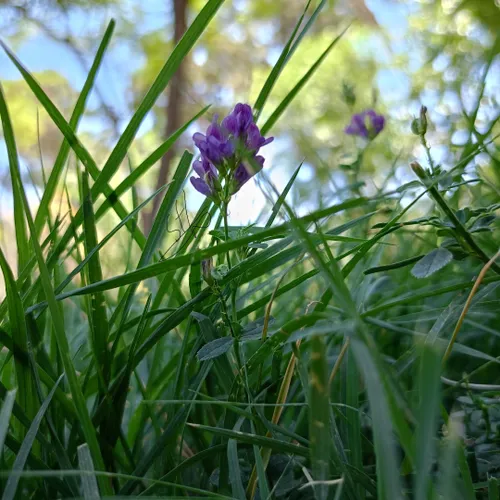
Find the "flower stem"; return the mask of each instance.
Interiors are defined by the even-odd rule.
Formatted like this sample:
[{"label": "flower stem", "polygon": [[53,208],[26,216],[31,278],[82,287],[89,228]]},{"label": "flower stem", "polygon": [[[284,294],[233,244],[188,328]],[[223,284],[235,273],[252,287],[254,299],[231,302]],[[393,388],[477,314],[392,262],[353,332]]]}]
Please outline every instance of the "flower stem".
[{"label": "flower stem", "polygon": [[[417,162],[413,162],[412,167],[417,175],[424,183],[427,187],[430,196],[438,205],[453,224],[456,235],[461,237],[456,239],[467,252],[473,251],[479,259],[483,261],[485,264],[490,262],[490,259],[474,239],[471,234],[458,218],[453,210],[448,204],[440,192],[436,184],[437,181],[432,178],[429,178],[428,174],[423,170]],[[500,274],[500,266],[493,262],[491,265],[492,269],[498,274]]]},{"label": "flower stem", "polygon": [[[224,228],[225,234],[225,242],[229,241],[228,230],[228,202],[224,202],[223,207]],[[231,286],[231,301],[232,313],[233,321],[237,322],[236,299],[236,288],[233,286]],[[232,267],[230,256],[230,252],[229,249],[226,255],[228,268],[231,269]]]},{"label": "flower stem", "polygon": [[426,152],[427,159],[433,175],[435,174],[435,168],[434,161],[431,154],[430,153],[430,148],[427,143],[425,136],[425,134],[421,134],[420,137],[421,143],[424,148]]},{"label": "flower stem", "polygon": [[[221,294],[221,301],[223,305],[223,309],[226,311],[226,315],[229,326],[234,339],[233,344],[236,360],[238,372],[241,373],[242,366],[239,340],[232,327],[231,321],[227,313],[227,308],[224,299]],[[237,323],[236,298],[236,288],[230,283],[231,291],[231,300],[233,321]],[[225,235],[225,242],[229,241],[228,228],[228,202],[224,201],[223,206],[224,229]],[[226,255],[228,268],[231,269],[232,266],[229,249]]]}]

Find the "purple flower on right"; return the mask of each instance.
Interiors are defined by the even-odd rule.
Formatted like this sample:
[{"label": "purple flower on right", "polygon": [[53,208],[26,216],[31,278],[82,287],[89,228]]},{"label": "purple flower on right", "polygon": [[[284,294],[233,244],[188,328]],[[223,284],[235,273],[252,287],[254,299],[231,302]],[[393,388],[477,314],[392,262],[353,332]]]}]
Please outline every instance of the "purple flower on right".
[{"label": "purple flower on right", "polygon": [[369,109],[358,114],[352,115],[351,122],[344,130],[344,132],[349,135],[355,135],[370,140],[374,139],[383,129],[385,124],[385,117],[376,113],[373,109]]}]

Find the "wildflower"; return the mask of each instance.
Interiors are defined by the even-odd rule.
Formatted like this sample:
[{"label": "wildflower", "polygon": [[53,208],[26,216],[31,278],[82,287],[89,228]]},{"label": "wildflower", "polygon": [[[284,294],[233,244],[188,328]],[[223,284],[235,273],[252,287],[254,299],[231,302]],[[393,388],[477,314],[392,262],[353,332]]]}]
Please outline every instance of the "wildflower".
[{"label": "wildflower", "polygon": [[370,109],[371,110],[366,110],[361,113],[353,115],[351,122],[344,130],[346,134],[358,136],[371,140],[375,138],[383,129],[385,124],[385,119],[383,115],[378,115],[374,110]]},{"label": "wildflower", "polygon": [[197,191],[207,196],[214,196],[220,186],[220,183],[218,177],[218,173],[215,167],[206,158],[202,157],[201,159],[194,161],[193,168],[199,177],[191,177],[191,182]]},{"label": "wildflower", "polygon": [[198,133],[193,134],[193,140],[201,155],[200,159],[194,162],[193,168],[199,177],[191,177],[191,182],[197,191],[211,198],[218,203],[222,201],[227,203],[231,195],[235,194],[252,176],[262,169],[264,162],[264,157],[257,155],[260,148],[272,142],[273,138],[264,138],[254,121],[250,105],[240,103],[235,106],[234,110],[219,123],[216,114],[205,135]]}]

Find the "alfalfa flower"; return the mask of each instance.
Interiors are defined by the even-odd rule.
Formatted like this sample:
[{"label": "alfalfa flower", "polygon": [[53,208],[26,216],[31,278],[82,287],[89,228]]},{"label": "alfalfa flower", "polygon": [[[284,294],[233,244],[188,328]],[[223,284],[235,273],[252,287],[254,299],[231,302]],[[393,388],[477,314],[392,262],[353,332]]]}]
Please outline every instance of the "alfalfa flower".
[{"label": "alfalfa flower", "polygon": [[207,130],[206,134],[197,133],[193,135],[193,140],[200,152],[201,158],[194,163],[193,168],[199,177],[191,177],[191,183],[201,193],[212,198],[217,203],[223,201],[227,203],[230,197],[235,193],[254,175],[263,168],[264,158],[257,154],[262,147],[272,142],[273,138],[264,138],[254,121],[250,105],[238,103],[233,110],[219,125],[217,114]]},{"label": "alfalfa flower", "polygon": [[385,124],[385,117],[376,113],[373,109],[369,109],[358,114],[354,114],[351,119],[351,122],[344,130],[346,134],[357,136],[370,140],[374,139],[383,129]]}]

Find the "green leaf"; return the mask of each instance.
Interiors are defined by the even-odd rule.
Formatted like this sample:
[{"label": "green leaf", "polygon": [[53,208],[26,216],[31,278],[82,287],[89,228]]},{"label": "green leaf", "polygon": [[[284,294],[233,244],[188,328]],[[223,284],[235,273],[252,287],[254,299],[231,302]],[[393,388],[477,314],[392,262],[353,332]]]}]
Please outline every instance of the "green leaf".
[{"label": "green leaf", "polygon": [[500,491],[498,483],[498,479],[492,476],[491,475],[488,479],[488,500],[497,500],[500,496]]},{"label": "green leaf", "polygon": [[[53,323],[58,348],[76,409],[83,432],[93,456],[94,461],[98,467],[104,469],[102,458],[94,427],[90,418],[84,397],[78,381],[70,352],[69,345],[65,330],[63,315],[56,300],[49,273],[42,250],[37,239],[34,223],[19,171],[15,170],[14,175],[20,191],[31,237],[31,241],[40,272],[40,278],[43,292],[48,303]],[[101,490],[106,494],[111,492],[110,484],[101,478]]]},{"label": "green leaf", "polygon": [[88,472],[94,471],[94,467],[87,443],[82,445],[78,446],[78,460],[80,469],[87,472],[81,477],[84,500],[95,500],[100,498],[100,494],[96,478],[96,476],[89,475]]},{"label": "green leaf", "polygon": [[413,257],[397,262],[387,265],[379,266],[370,268],[362,272],[366,275],[372,274],[380,272],[383,272],[395,269],[403,268],[415,263],[422,259],[423,259],[424,255],[420,255]]},{"label": "green leaf", "polygon": [[[175,271],[181,267],[193,264],[209,257],[226,253],[230,250],[245,246],[249,243],[271,237],[281,233],[290,227],[288,223],[281,225],[266,229],[254,235],[250,235],[223,243],[219,245],[196,251],[186,255],[181,255],[177,257],[173,257],[157,263],[149,265],[126,274],[105,280],[99,283],[92,284],[58,296],[59,300],[73,296],[89,294],[112,289],[133,283],[171,271]],[[319,210],[299,219],[305,223],[321,219],[338,212],[366,204],[367,200],[363,198],[356,198],[325,209]],[[33,306],[31,310],[37,309],[40,305]]]},{"label": "green leaf", "polygon": [[188,128],[192,124],[208,110],[210,106],[206,106],[182,126],[178,129],[168,138],[152,153],[137,166],[133,168],[132,172],[117,186],[113,193],[113,196],[107,197],[96,212],[96,219],[99,220],[114,203],[114,201],[120,197],[137,183],[140,178],[144,175],[170,150],[177,140]]},{"label": "green leaf", "polygon": [[[109,382],[110,372],[109,353],[108,348],[109,326],[106,310],[106,304],[104,294],[101,292],[92,295],[90,299],[90,312],[89,310],[90,327],[92,338],[92,345],[95,361],[104,383],[103,391]],[[83,171],[82,178],[82,190],[84,222],[83,228],[84,232],[85,252],[87,256],[94,248],[98,246],[97,233],[93,208],[93,202],[89,187],[88,173]],[[88,262],[88,282],[91,283],[102,281],[103,276],[99,256],[99,252],[95,252]]]},{"label": "green leaf", "polygon": [[278,440],[271,438],[251,434],[239,431],[235,431],[223,428],[207,426],[193,423],[188,423],[188,425],[196,429],[232,439],[242,443],[246,443],[272,449],[282,453],[288,453],[305,457],[309,457],[309,450],[305,447]]},{"label": "green leaf", "polygon": [[441,354],[435,346],[425,343],[421,348],[421,355],[418,386],[419,396],[417,428],[415,440],[416,444],[416,473],[414,485],[415,491],[415,500],[427,500],[429,492],[429,484],[436,440],[437,420],[439,414],[440,394]]},{"label": "green leaf", "polygon": [[189,286],[191,297],[192,299],[201,292],[202,284],[201,267],[200,263],[196,263],[191,266],[189,277]]},{"label": "green leaf", "polygon": [[[220,384],[224,391],[228,394],[230,393],[232,383],[235,378],[229,361],[227,357],[216,357],[214,364],[215,371]],[[220,340],[219,335],[214,326],[210,318],[202,314],[196,312],[192,312],[191,315],[196,321],[200,332],[205,342],[210,343],[216,340]],[[232,341],[232,337],[222,337],[228,339]],[[229,341],[224,339],[223,343],[227,343]],[[227,348],[224,352],[228,352]]]},{"label": "green leaf", "polygon": [[22,196],[20,192],[19,187],[15,181],[15,172],[20,170],[19,162],[14,134],[3,90],[0,84],[0,114],[3,130],[4,139],[7,151],[9,166],[14,208],[14,222],[17,247],[18,271],[19,275],[30,259],[29,245],[22,201]]},{"label": "green leaf", "polygon": [[326,500],[329,496],[329,488],[326,483],[330,478],[329,468],[330,460],[330,434],[329,423],[330,419],[329,390],[326,355],[326,347],[322,337],[316,335],[311,338],[311,358],[309,370],[309,433],[312,471],[313,479],[319,483],[314,486],[316,500]]},{"label": "green leaf", "polygon": [[341,34],[334,39],[317,60],[304,75],[278,106],[261,128],[262,135],[265,135],[274,125],[281,116],[291,102],[310,79],[326,57],[347,30],[347,28],[341,32]]},{"label": "green leaf", "polygon": [[25,466],[28,455],[32,447],[37,433],[43,418],[58,385],[64,376],[62,374],[52,388],[49,394],[40,407],[28,431],[14,462],[12,470],[13,474],[9,476],[2,498],[2,500],[13,500],[15,496],[20,477],[19,473],[23,471]]},{"label": "green leaf", "polygon": [[0,459],[1,457],[1,452],[3,449],[5,438],[8,431],[9,425],[12,409],[14,405],[16,393],[15,389],[8,392],[5,397],[0,412]]},{"label": "green leaf", "polygon": [[445,248],[439,248],[433,250],[419,261],[413,268],[411,272],[413,276],[420,279],[429,277],[430,276],[444,267],[453,259],[453,254]]},{"label": "green leaf", "polygon": [[[106,50],[107,50],[114,30],[115,24],[114,20],[111,20],[99,46],[96,55],[76,104],[69,122],[71,129],[76,132],[80,120],[84,112],[88,97],[93,87]],[[50,175],[44,190],[40,204],[35,217],[35,225],[37,232],[37,238],[41,233],[45,222],[48,218],[49,211],[49,207],[55,193],[59,180],[61,174],[71,149],[70,143],[65,139],[60,148]]]},{"label": "green leaf", "polygon": [[[234,439],[229,439],[227,445],[227,454],[229,470],[229,479],[231,483],[233,496],[237,500],[246,500],[246,496],[241,477],[242,476],[239,461],[237,447],[238,442]],[[240,417],[234,427],[234,432],[239,432],[241,426],[244,421],[244,417]]]},{"label": "green leaf", "polygon": [[197,355],[198,361],[206,361],[220,356],[225,353],[230,349],[234,342],[232,337],[221,337],[210,342],[206,344],[198,351]]}]

